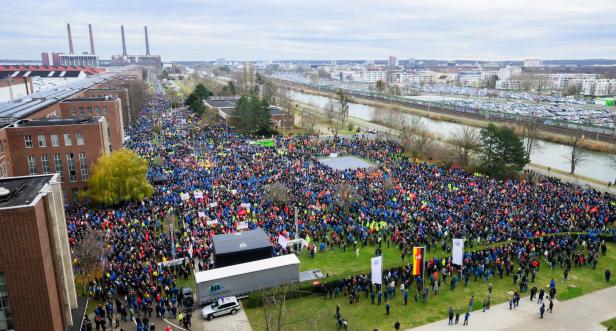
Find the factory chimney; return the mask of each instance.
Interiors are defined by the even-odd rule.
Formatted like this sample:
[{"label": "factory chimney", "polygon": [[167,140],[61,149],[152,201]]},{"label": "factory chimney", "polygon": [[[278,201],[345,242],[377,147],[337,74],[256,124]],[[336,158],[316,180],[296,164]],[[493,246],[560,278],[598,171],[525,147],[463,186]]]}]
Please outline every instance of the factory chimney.
[{"label": "factory chimney", "polygon": [[69,52],[70,54],[74,54],[74,51],[72,37],[70,23],[67,23],[68,40],[69,44]]},{"label": "factory chimney", "polygon": [[122,24],[121,26],[122,44],[123,52],[123,56],[126,57],[127,55],[126,48],[125,37],[124,28]]},{"label": "factory chimney", "polygon": [[90,54],[94,55],[95,53],[94,43],[93,36],[92,27],[90,23],[88,26],[89,27],[89,31],[90,47],[91,50]]},{"label": "factory chimney", "polygon": [[150,55],[149,43],[148,32],[147,26],[144,26],[145,34],[146,53],[146,56],[149,57]]}]

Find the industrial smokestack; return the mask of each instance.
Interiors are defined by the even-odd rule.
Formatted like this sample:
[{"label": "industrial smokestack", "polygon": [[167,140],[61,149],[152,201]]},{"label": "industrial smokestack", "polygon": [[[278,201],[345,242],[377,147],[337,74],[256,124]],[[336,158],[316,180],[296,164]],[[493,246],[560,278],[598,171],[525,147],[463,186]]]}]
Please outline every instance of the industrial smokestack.
[{"label": "industrial smokestack", "polygon": [[127,56],[126,48],[125,37],[124,28],[122,24],[121,26],[122,44],[123,52],[123,56]]},{"label": "industrial smokestack", "polygon": [[95,51],[93,37],[92,27],[90,23],[88,26],[89,28],[89,36],[90,42],[91,54],[94,55],[95,53]]},{"label": "industrial smokestack", "polygon": [[71,32],[70,23],[67,23],[68,40],[69,44],[69,52],[70,54],[74,54],[74,50],[73,45],[72,36]]},{"label": "industrial smokestack", "polygon": [[150,55],[149,43],[148,32],[147,26],[144,26],[145,34],[146,53],[146,56],[149,57]]}]

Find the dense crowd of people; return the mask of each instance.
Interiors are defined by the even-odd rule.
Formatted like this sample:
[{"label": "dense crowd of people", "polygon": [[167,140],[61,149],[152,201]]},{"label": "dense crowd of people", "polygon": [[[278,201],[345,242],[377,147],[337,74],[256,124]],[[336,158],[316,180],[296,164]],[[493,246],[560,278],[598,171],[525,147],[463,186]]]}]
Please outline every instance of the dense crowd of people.
[{"label": "dense crowd of people", "polygon": [[[130,139],[126,146],[150,162],[149,179],[156,184],[154,193],[149,199],[95,210],[79,203],[66,206],[70,242],[73,247],[89,228],[102,229],[106,246],[103,276],[88,285],[89,296],[105,302],[97,311],[97,326],[113,322],[112,316],[139,319],[142,330],[150,330],[150,318],[179,318],[185,303],[181,286],[193,271],[214,268],[211,239],[214,235],[259,227],[265,230],[272,240],[272,255],[287,254],[289,249],[278,246],[278,235],[295,238],[295,206],[298,210],[299,236],[309,243],[311,250],[322,247],[392,244],[400,248],[402,262],[409,257],[413,246],[425,246],[428,251],[440,248],[446,251],[451,238],[466,238],[470,245],[484,245],[514,240],[507,244],[468,253],[461,269],[448,258],[427,260],[426,279],[412,277],[410,266],[393,269],[384,274],[384,289],[373,288],[368,276],[359,275],[326,287],[326,293],[346,293],[351,303],[363,294],[373,300],[394,296],[400,286],[400,295],[426,302],[431,293],[450,282],[449,287],[466,286],[471,279],[487,281],[492,277],[511,276],[522,292],[527,291],[539,266],[571,268],[594,264],[599,257],[602,244],[596,235],[582,237],[566,236],[540,237],[546,234],[569,232],[608,232],[616,220],[616,199],[610,195],[543,177],[501,181],[455,169],[446,169],[409,160],[401,155],[402,149],[396,142],[371,140],[360,137],[323,140],[305,136],[276,139],[275,148],[251,143],[256,137],[242,136],[222,127],[202,125],[193,114],[182,108],[173,109],[162,96],[156,96],[127,133]],[[332,153],[356,155],[374,162],[375,168],[337,171],[320,163],[318,157]],[[276,182],[289,189],[286,203],[265,198],[265,186]],[[190,316],[182,315],[182,323],[189,328]],[[339,195],[342,186],[353,194]],[[171,233],[169,223],[175,224]]]}]

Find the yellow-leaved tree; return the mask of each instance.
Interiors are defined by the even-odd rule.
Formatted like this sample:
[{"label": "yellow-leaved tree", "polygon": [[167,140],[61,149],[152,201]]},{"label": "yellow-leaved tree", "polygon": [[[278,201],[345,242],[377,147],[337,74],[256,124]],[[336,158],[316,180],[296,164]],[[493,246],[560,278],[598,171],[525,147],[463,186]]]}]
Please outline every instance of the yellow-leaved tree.
[{"label": "yellow-leaved tree", "polygon": [[133,151],[126,149],[121,149],[99,158],[92,168],[92,172],[88,182],[88,190],[84,193],[84,197],[92,200],[93,202],[108,205],[114,205],[120,202],[127,201],[140,201],[152,195],[154,190],[151,184],[147,181],[146,176],[148,169],[148,164],[146,160],[140,158]]}]

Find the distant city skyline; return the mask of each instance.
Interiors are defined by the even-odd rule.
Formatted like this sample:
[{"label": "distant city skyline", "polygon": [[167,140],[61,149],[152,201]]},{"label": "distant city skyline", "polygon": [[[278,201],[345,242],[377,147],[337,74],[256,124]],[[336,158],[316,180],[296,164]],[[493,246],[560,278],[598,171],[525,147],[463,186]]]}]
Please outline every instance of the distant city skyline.
[{"label": "distant city skyline", "polygon": [[122,54],[120,26],[124,24],[128,54],[145,54],[144,25],[149,29],[151,54],[161,54],[163,60],[214,60],[222,57],[227,60],[286,59],[324,60],[329,59],[385,59],[392,54],[402,61],[410,58],[452,60],[522,60],[528,58],[551,59],[614,59],[616,52],[616,24],[611,16],[616,10],[616,2],[607,0],[529,1],[444,0],[430,3],[405,1],[377,1],[357,0],[349,3],[319,0],[304,2],[275,0],[259,1],[207,1],[183,0],[171,2],[155,0],[137,3],[126,1],[84,2],[68,1],[22,1],[3,6],[0,28],[0,59],[40,59],[41,52],[68,52],[66,23],[71,23],[75,53],[89,52],[88,24],[92,24],[96,49],[101,59],[110,59],[111,54]]}]

